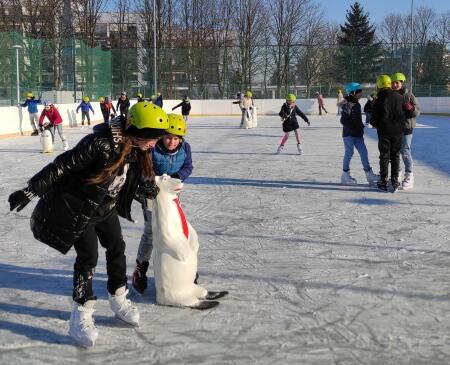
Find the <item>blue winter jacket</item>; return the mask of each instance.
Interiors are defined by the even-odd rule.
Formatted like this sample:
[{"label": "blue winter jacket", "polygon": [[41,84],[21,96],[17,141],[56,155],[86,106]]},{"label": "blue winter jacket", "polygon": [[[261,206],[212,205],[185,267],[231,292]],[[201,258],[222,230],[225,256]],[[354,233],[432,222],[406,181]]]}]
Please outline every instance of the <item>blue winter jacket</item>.
[{"label": "blue winter jacket", "polygon": [[189,144],[184,139],[174,152],[170,152],[165,148],[162,140],[159,140],[155,147],[152,151],[153,165],[155,173],[158,176],[165,174],[181,179],[183,181],[191,175],[193,169],[191,149]]},{"label": "blue winter jacket", "polygon": [[38,107],[36,106],[42,102],[40,101],[42,100],[38,99],[37,100],[33,98],[31,99],[27,99],[24,104],[19,104],[23,107],[27,107],[28,105],[28,112],[31,113],[37,113],[38,111]]},{"label": "blue winter jacket", "polygon": [[92,105],[88,101],[87,103],[83,101],[79,105],[76,109],[76,112],[78,112],[80,108],[83,113],[87,113],[89,112],[89,108],[94,114],[94,111]]}]

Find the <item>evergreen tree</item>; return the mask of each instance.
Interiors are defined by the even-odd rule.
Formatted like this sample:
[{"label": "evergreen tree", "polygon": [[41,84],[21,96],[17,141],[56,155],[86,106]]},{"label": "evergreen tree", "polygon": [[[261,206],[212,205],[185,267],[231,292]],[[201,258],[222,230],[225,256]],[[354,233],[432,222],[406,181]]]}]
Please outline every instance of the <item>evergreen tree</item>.
[{"label": "evergreen tree", "polygon": [[345,24],[340,26],[341,34],[338,38],[338,43],[339,47],[338,51],[337,60],[338,79],[343,82],[355,81],[356,82],[374,82],[379,71],[380,67],[382,50],[380,43],[375,41],[375,26],[369,24],[369,18],[367,13],[364,13],[363,9],[358,2],[355,2],[347,12]]}]

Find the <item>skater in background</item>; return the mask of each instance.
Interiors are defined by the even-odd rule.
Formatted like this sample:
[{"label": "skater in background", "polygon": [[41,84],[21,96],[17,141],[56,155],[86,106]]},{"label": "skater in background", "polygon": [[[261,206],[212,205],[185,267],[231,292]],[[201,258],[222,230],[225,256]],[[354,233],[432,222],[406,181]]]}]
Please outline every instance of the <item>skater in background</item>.
[{"label": "skater in background", "polygon": [[65,136],[63,132],[62,118],[57,108],[49,101],[45,99],[44,103],[44,109],[41,113],[39,120],[39,126],[42,131],[44,127],[45,118],[47,118],[50,124],[48,128],[52,134],[52,140],[54,144],[56,130],[63,144],[63,149],[66,151],[68,148],[68,143]]},{"label": "skater in background", "polygon": [[413,164],[411,149],[413,134],[413,130],[416,125],[416,117],[420,115],[420,110],[418,102],[414,95],[404,85],[406,78],[403,73],[398,72],[393,74],[391,77],[392,85],[392,89],[403,96],[403,108],[406,119],[405,128],[400,152],[404,163],[405,169],[404,179],[401,184],[403,190],[412,189],[414,185]]},{"label": "skater in background", "polygon": [[85,128],[84,127],[84,122],[85,118],[87,119],[88,127],[89,129],[90,127],[90,112],[91,110],[93,115],[95,115],[94,110],[90,102],[90,98],[88,96],[84,96],[82,101],[78,106],[76,109],[76,113],[78,113],[80,109],[82,114],[81,121],[81,129]]},{"label": "skater in background", "polygon": [[300,110],[296,104],[297,96],[291,93],[286,96],[286,102],[282,106],[279,114],[282,119],[282,124],[283,132],[285,133],[281,140],[277,150],[276,154],[280,154],[283,150],[285,144],[289,137],[289,132],[294,131],[297,143],[297,148],[299,155],[303,154],[303,150],[301,144],[300,133],[298,132],[299,126],[296,115],[299,115],[310,127],[310,122],[304,113]]},{"label": "skater in background", "polygon": [[110,119],[110,117],[112,117],[116,116],[116,110],[113,105],[113,104],[108,96],[104,97],[106,98],[100,97],[99,99],[100,103],[100,107],[103,117],[105,123],[107,123]]},{"label": "skater in background", "polygon": [[154,104],[160,107],[161,108],[163,108],[163,98],[161,94],[161,93],[158,92],[156,95],[156,100],[155,98]]},{"label": "skater in background", "polygon": [[239,104],[239,105],[241,109],[242,115],[240,126],[240,128],[243,128],[244,124],[245,118],[252,118],[252,113],[254,105],[254,102],[252,97],[253,93],[249,90],[247,90],[243,98],[242,98]]},{"label": "skater in background", "polygon": [[116,108],[120,115],[125,116],[128,114],[128,111],[130,107],[130,102],[128,98],[127,93],[124,91],[122,91],[117,103]]},{"label": "skater in background", "polygon": [[343,100],[344,98],[343,94],[341,89],[338,90],[337,99],[337,103],[336,101],[337,109],[337,115],[339,116],[341,111],[341,107],[339,106]]},{"label": "skater in background", "polygon": [[[193,169],[192,160],[191,148],[185,139],[187,128],[185,120],[180,115],[174,114],[169,114],[169,127],[165,132],[166,134],[157,143],[155,147],[151,152],[155,174],[158,176],[165,174],[183,181],[191,175]],[[143,294],[147,286],[147,278],[146,273],[148,269],[153,248],[152,231],[152,212],[150,208],[150,202],[143,198],[144,229],[139,246],[136,261],[136,266],[132,276],[132,285],[138,293]]]},{"label": "skater in background", "polygon": [[321,93],[317,92],[316,91],[315,95],[317,99],[319,108],[319,115],[322,115],[322,108],[327,115],[328,113],[324,106],[324,99]]},{"label": "skater in background", "polygon": [[362,89],[360,83],[352,82],[345,85],[345,98],[339,105],[341,108],[341,116],[340,121],[343,127],[342,133],[345,151],[343,161],[343,171],[341,177],[341,183],[348,185],[357,184],[357,180],[350,175],[350,164],[355,148],[358,151],[367,181],[371,185],[377,183],[379,177],[373,173],[368,158],[368,153],[364,139],[364,125],[362,119],[361,104],[360,106],[359,101],[362,96]]},{"label": "skater in background", "polygon": [[97,298],[94,294],[92,282],[98,256],[98,239],[106,251],[107,289],[110,307],[118,318],[131,325],[139,325],[139,311],[128,299],[125,247],[118,215],[130,220],[131,203],[140,183],[141,193],[148,199],[156,198],[157,190],[151,182],[154,178],[152,163],[148,150],[153,147],[169,126],[167,116],[162,109],[154,107],[145,107],[151,104],[137,103],[131,108],[127,117],[119,116],[108,124],[103,123],[95,127],[93,133],[86,136],[71,150],[60,155],[29,180],[27,187],[11,194],[9,198],[10,209],[20,211],[36,196],[41,197],[31,216],[31,228],[36,238],[63,253],[67,253],[73,245],[76,252],[73,280],[73,301],[68,333],[81,345],[87,347],[93,346],[98,336],[98,332],[92,317]]},{"label": "skater in background", "polygon": [[366,118],[365,119],[365,126],[368,127],[370,126],[370,122],[372,115],[372,111],[374,99],[376,98],[376,93],[374,92],[372,92],[368,97],[365,105],[363,110],[365,114]]},{"label": "skater in background", "polygon": [[181,102],[172,108],[172,111],[176,109],[181,106],[181,112],[184,120],[187,122],[189,114],[191,109],[190,99],[187,95],[183,96],[183,97]]},{"label": "skater in background", "polygon": [[393,193],[398,189],[399,185],[398,177],[400,164],[400,151],[402,144],[406,120],[403,108],[404,101],[403,96],[391,89],[391,78],[387,75],[379,75],[376,81],[378,91],[376,100],[373,104],[372,116],[371,123],[373,127],[377,128],[378,140],[378,146],[380,154],[380,179],[377,184],[379,190],[388,191],[389,163],[391,164],[391,177],[390,177]]},{"label": "skater in background", "polygon": [[38,129],[38,109],[37,105],[42,103],[41,102],[40,97],[39,99],[35,99],[35,98],[31,92],[28,92],[26,96],[26,100],[23,104],[19,104],[19,106],[24,107],[28,107],[28,110],[30,122],[33,132],[32,131],[31,136],[36,136],[39,134]]}]

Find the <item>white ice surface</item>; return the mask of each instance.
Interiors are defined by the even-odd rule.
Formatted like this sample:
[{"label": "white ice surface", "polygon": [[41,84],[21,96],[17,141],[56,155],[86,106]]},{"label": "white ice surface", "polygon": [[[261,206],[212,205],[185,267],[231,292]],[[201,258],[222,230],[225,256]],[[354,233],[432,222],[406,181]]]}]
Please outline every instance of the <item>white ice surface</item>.
[{"label": "white ice surface", "polygon": [[[154,287],[142,297],[133,296],[141,313],[141,328],[134,329],[121,324],[112,315],[107,302],[104,250],[99,247],[99,262],[94,282],[95,293],[99,298],[95,316],[100,335],[94,349],[86,350],[75,346],[67,334],[72,285],[73,250],[64,256],[33,239],[28,224],[35,200],[20,213],[8,213],[7,196],[16,189],[24,187],[27,179],[55,157],[39,154],[39,137],[23,137],[0,140],[0,197],[3,202],[0,225],[0,364],[7,364],[185,364],[448,364],[450,360],[450,185],[450,121],[448,117],[421,116],[413,140],[416,185],[414,190],[394,194],[378,192],[367,186],[357,152],[352,161],[352,173],[360,183],[356,186],[339,185],[343,152],[340,126],[335,116],[311,117],[311,128],[300,122],[305,155],[296,154],[295,138],[291,136],[282,155],[274,155],[282,133],[279,118],[261,116],[256,130],[239,130],[239,117],[192,118],[189,123],[189,141],[193,149],[194,173],[186,185],[181,198],[187,217],[200,236],[199,266],[200,282],[208,288],[231,291],[216,309],[205,311],[155,306]],[[129,275],[132,271],[143,224],[138,204],[132,208],[138,224],[122,221]],[[368,130],[366,140],[373,169],[378,172],[378,156],[375,130]],[[66,128],[69,143],[73,146],[87,131]],[[55,154],[63,151],[57,136]]]}]

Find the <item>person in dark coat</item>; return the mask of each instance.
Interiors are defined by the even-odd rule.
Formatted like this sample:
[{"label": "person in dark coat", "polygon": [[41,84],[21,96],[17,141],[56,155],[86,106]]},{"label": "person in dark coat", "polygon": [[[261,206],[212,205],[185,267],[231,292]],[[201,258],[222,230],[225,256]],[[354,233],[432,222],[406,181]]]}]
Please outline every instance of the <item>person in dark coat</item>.
[{"label": "person in dark coat", "polygon": [[151,182],[154,177],[152,162],[148,150],[154,147],[157,141],[169,126],[167,115],[163,110],[149,103],[138,103],[130,109],[127,117],[120,116],[110,121],[96,126],[92,134],[87,135],[72,149],[60,155],[29,180],[26,187],[13,193],[9,197],[10,209],[20,211],[36,196],[40,198],[31,216],[31,228],[35,238],[65,254],[74,246],[76,253],[73,282],[73,308],[71,316],[69,334],[80,344],[87,347],[93,346],[98,335],[92,316],[96,299],[92,287],[92,280],[98,257],[97,238],[106,249],[107,287],[110,305],[117,317],[132,325],[137,325],[139,320],[139,312],[126,297],[128,293],[126,272],[125,243],[122,236],[118,215],[131,220],[131,204],[138,188],[144,196],[150,199],[156,197],[157,189]]},{"label": "person in dark coat", "polygon": [[300,136],[299,131],[298,133],[299,126],[296,115],[299,115],[309,126],[310,122],[304,113],[300,110],[296,104],[296,95],[290,93],[287,95],[286,102],[283,104],[279,114],[282,119],[282,124],[283,132],[285,133],[278,147],[276,154],[280,154],[284,149],[284,145],[288,139],[290,131],[294,131],[296,137],[298,153],[303,155],[303,150],[301,145]]},{"label": "person in dark coat", "polygon": [[156,95],[156,100],[155,98],[154,104],[160,107],[161,108],[163,108],[163,98],[161,94],[161,93],[158,92]]},{"label": "person in dark coat", "polygon": [[373,184],[377,183],[378,177],[373,172],[369,162],[367,148],[364,139],[364,125],[362,121],[361,104],[360,106],[359,101],[362,96],[362,88],[360,84],[355,82],[350,82],[345,87],[345,99],[338,105],[341,109],[341,116],[340,121],[343,127],[342,133],[345,151],[343,161],[343,171],[341,177],[341,183],[348,185],[356,184],[357,180],[350,175],[350,164],[355,148],[358,151],[368,183]]},{"label": "person in dark coat", "polygon": [[121,114],[119,115],[125,116],[128,114],[128,110],[130,107],[130,102],[125,91],[122,91],[117,103],[116,108],[116,110]]},{"label": "person in dark coat", "polygon": [[186,122],[187,122],[189,114],[190,114],[191,106],[189,97],[187,95],[185,96],[184,96],[181,102],[172,108],[172,111],[176,109],[181,106],[181,110],[183,118]]},{"label": "person in dark coat", "polygon": [[373,105],[373,111],[371,123],[373,127],[377,128],[378,140],[378,146],[380,154],[380,179],[377,184],[379,189],[383,191],[388,191],[389,162],[391,165],[391,177],[392,191],[396,191],[400,185],[398,179],[400,160],[400,150],[402,146],[403,136],[405,127],[406,119],[403,109],[403,96],[391,89],[391,78],[387,75],[380,75],[377,79],[377,86],[378,90],[377,97]]}]

